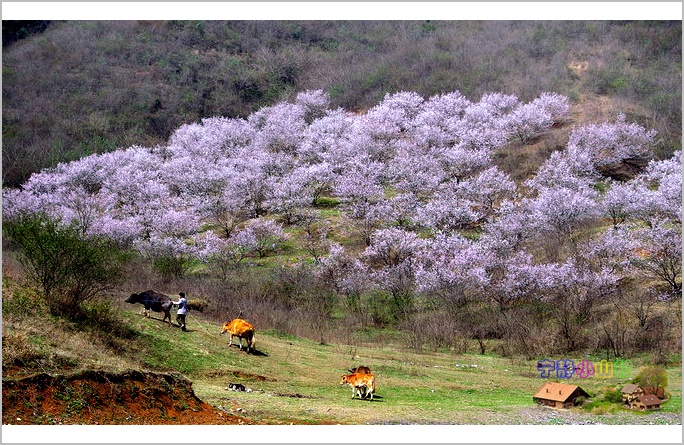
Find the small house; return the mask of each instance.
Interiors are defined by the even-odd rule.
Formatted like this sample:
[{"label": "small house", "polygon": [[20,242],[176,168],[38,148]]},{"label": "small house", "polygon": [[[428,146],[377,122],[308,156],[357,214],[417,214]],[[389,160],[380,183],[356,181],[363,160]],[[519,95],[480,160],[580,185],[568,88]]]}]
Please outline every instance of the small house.
[{"label": "small house", "polygon": [[630,403],[630,409],[637,409],[642,411],[649,410],[653,410],[660,409],[662,401],[659,398],[652,394],[645,394],[638,397]]},{"label": "small house", "polygon": [[645,394],[644,389],[638,385],[634,384],[628,384],[623,387],[621,391],[623,404],[624,403],[628,405],[639,397]]},{"label": "small house", "polygon": [[588,398],[590,395],[578,386],[553,382],[545,382],[533,396],[533,400],[537,403],[544,406],[548,406],[556,408],[569,408],[577,404],[580,397]]}]

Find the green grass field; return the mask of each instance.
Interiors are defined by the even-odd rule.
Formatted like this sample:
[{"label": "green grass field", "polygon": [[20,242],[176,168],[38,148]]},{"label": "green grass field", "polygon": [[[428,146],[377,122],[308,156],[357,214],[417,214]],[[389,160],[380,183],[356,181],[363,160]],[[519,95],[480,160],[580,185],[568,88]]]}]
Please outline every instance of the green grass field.
[{"label": "green grass field", "polygon": [[[141,366],[152,370],[180,372],[193,382],[193,390],[202,400],[253,420],[270,424],[475,424],[517,424],[534,423],[526,413],[544,415],[550,410],[536,406],[531,397],[544,381],[537,372],[535,360],[510,359],[492,355],[463,354],[417,351],[388,343],[363,345],[323,344],[274,331],[256,332],[256,353],[241,352],[237,346],[228,347],[229,337],[219,335],[221,325],[206,320],[196,313],[188,317],[189,332],[183,332],[156,319],[147,319],[128,309],[123,315],[139,333]],[[351,399],[351,387],[339,385],[340,377],[346,370],[359,365],[369,366],[377,378],[376,398],[372,401]],[[681,367],[667,367],[670,399],[659,413],[681,413]],[[597,395],[606,387],[622,386],[627,380],[572,377],[566,382],[580,386],[592,396]],[[611,412],[596,416],[589,410],[574,408],[568,412],[599,419],[619,413],[622,420],[607,420],[622,423],[643,423],[644,416],[651,416],[656,413],[634,413],[618,406]],[[240,383],[253,391],[239,392],[227,390],[228,383]],[[634,373],[647,362],[634,358]]]}]

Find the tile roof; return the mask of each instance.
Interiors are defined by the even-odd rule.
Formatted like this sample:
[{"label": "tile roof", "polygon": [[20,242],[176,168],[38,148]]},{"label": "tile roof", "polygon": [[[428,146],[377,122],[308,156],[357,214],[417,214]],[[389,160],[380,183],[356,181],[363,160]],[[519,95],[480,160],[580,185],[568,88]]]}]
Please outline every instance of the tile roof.
[{"label": "tile roof", "polygon": [[621,393],[626,394],[632,394],[638,387],[639,389],[639,385],[633,384],[627,384],[622,388]]},{"label": "tile roof", "polygon": [[637,398],[636,401],[642,403],[646,406],[649,406],[658,405],[662,403],[662,401],[654,395],[650,394],[646,395],[643,395]]},{"label": "tile roof", "polygon": [[533,398],[536,398],[561,402],[566,402],[571,395],[579,388],[583,395],[589,395],[583,390],[575,385],[552,382],[545,382],[533,396]]}]

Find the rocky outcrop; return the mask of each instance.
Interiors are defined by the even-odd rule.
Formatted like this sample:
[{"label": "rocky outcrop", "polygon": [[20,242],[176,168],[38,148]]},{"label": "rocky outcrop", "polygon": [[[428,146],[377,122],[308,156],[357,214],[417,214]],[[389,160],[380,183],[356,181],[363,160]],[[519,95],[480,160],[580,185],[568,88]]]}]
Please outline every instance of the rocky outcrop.
[{"label": "rocky outcrop", "polygon": [[632,179],[644,170],[650,161],[648,158],[642,157],[640,158],[628,158],[615,163],[600,165],[596,166],[596,170],[602,175],[618,181],[627,181]]}]

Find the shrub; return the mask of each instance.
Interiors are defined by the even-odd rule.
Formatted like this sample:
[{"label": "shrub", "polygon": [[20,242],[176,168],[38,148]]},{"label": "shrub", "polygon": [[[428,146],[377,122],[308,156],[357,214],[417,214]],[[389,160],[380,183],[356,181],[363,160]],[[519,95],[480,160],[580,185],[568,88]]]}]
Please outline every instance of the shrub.
[{"label": "shrub", "polygon": [[613,403],[622,403],[622,396],[621,391],[615,388],[611,389],[607,389],[604,393],[604,400]]},{"label": "shrub", "polygon": [[574,401],[574,405],[577,406],[583,406],[587,402],[587,398],[583,396],[579,396],[581,397],[577,397]]},{"label": "shrub", "polygon": [[105,334],[100,336],[104,342],[110,346],[115,346],[117,338],[127,339],[135,336],[135,332],[131,327],[124,323],[112,307],[110,302],[105,300],[98,300],[84,303],[78,308],[79,316],[78,320],[80,327],[87,328],[96,333]]},{"label": "shrub", "polygon": [[649,366],[642,369],[637,376],[633,379],[633,383],[638,384],[648,392],[651,392],[657,394],[663,392],[668,384],[667,372],[662,367],[656,366]]},{"label": "shrub", "polygon": [[42,214],[31,214],[25,213],[4,221],[3,228],[6,235],[20,252],[20,261],[26,270],[28,277],[39,290],[53,315],[63,315],[73,318],[81,315],[81,304],[96,297],[102,292],[113,289],[122,275],[126,257],[111,241],[97,237],[83,238],[76,226],[64,226]]},{"label": "shrub", "polygon": [[183,277],[191,267],[191,260],[185,255],[179,255],[165,254],[165,255],[154,256],[152,263],[154,269],[161,275],[164,280],[169,280],[173,278]]},{"label": "shrub", "polygon": [[25,288],[16,288],[11,293],[5,294],[6,290],[3,291],[2,312],[4,316],[13,315],[19,317],[28,316],[34,314],[38,308],[34,296],[30,290]]}]

